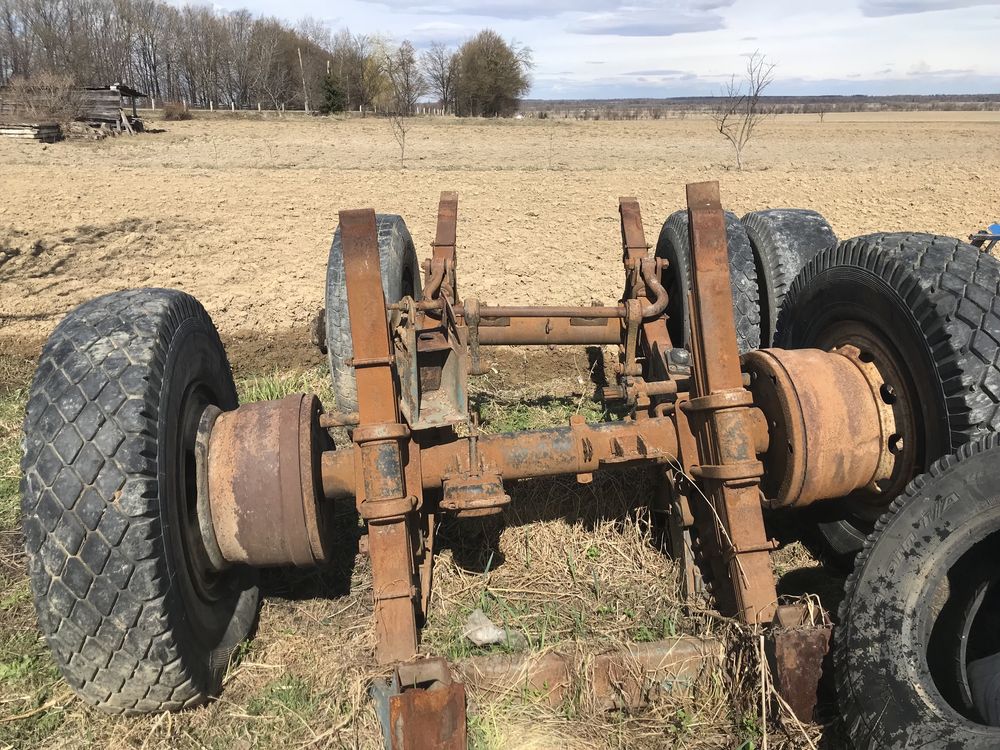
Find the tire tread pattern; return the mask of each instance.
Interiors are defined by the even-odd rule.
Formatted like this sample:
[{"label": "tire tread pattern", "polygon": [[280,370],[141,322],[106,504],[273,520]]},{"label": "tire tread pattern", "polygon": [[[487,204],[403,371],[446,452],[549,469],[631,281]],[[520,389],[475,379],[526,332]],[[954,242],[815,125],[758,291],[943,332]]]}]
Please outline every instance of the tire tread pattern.
[{"label": "tire tread pattern", "polygon": [[[855,698],[851,675],[846,666],[849,660],[850,648],[847,625],[852,619],[852,610],[859,583],[867,565],[879,546],[894,541],[882,535],[910,503],[921,498],[930,501],[932,507],[925,508],[928,515],[934,512],[933,504],[953,502],[949,496],[929,498],[925,495],[928,485],[948,473],[958,470],[961,465],[975,456],[1000,449],[1000,433],[990,432],[960,447],[955,453],[942,456],[932,463],[926,472],[912,479],[903,492],[891,502],[866,539],[856,558],[854,567],[845,584],[845,592],[838,609],[838,626],[834,631],[833,656],[835,667],[835,680],[842,721],[852,740],[858,748],[875,747],[869,745],[877,727],[867,719],[873,707]],[[905,549],[895,553],[905,555]],[[961,742],[954,747],[962,747]]]},{"label": "tire tread pattern", "polygon": [[757,274],[762,290],[760,302],[762,325],[767,327],[766,334],[762,331],[762,345],[773,339],[777,317],[789,287],[803,266],[818,253],[837,244],[837,237],[828,223],[819,213],[808,209],[773,209],[751,212],[742,217],[741,222],[745,228],[757,262]]},{"label": "tire tread pattern", "polygon": [[194,298],[172,290],[142,289],[111,294],[81,305],[58,325],[43,349],[26,409],[22,467],[22,513],[30,579],[39,625],[67,682],[85,701],[112,712],[137,713],[180,709],[203,702],[208,696],[196,669],[187,664],[173,630],[174,619],[183,617],[165,561],[158,498],[156,448],[159,396],[170,334],[188,318],[200,318],[214,332],[208,314]]},{"label": "tire tread pattern", "polygon": [[[739,351],[743,353],[759,348],[761,339],[761,314],[759,298],[758,279],[753,252],[743,226],[735,215],[725,211],[730,276],[734,317]],[[680,210],[670,215],[662,227],[657,244],[656,257],[666,257],[674,263],[673,273],[681,273],[684,281],[685,296],[678,302],[672,302],[668,308],[668,314],[681,318],[681,322],[668,321],[674,346],[688,346],[690,339],[686,291],[690,289],[691,278],[690,263],[691,257],[687,210]]]}]

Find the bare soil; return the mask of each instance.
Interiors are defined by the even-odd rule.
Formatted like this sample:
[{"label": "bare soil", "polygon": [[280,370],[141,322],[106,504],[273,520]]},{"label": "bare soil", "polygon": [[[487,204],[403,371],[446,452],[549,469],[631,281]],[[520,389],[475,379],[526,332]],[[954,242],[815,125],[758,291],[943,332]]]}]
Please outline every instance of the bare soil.
[{"label": "bare soil", "polygon": [[310,315],[321,305],[326,255],[340,209],[368,206],[404,216],[423,257],[433,238],[437,194],[446,188],[460,191],[459,258],[463,291],[486,302],[571,304],[616,299],[620,285],[616,197],[635,194],[641,202],[648,241],[654,242],[665,216],[683,206],[685,182],[720,179],[724,204],[739,214],[757,208],[799,206],[821,211],[842,238],[880,230],[920,230],[962,237],[999,217],[1000,185],[989,168],[1000,161],[1000,113],[878,113],[817,116],[784,115],[766,123],[748,152],[745,172],[731,171],[731,151],[706,118],[627,122],[542,120],[503,121],[415,120],[407,137],[406,169],[399,169],[399,152],[387,122],[375,119],[218,119],[158,124],[165,132],[98,142],[69,142],[47,146],[0,139],[0,342],[32,354],[63,313],[96,294],[139,285],[177,287],[204,301],[239,360],[253,353],[283,363],[293,354],[312,363],[305,332]]}]

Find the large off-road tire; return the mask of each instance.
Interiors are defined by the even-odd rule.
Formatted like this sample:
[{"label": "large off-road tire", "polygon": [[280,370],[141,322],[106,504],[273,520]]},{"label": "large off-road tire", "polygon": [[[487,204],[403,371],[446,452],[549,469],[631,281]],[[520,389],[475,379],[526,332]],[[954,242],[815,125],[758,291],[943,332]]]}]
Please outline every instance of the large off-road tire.
[{"label": "large off-road tire", "polygon": [[23,523],[29,570],[39,625],[67,682],[86,701],[110,712],[156,712],[199,704],[218,692],[233,650],[248,635],[256,618],[258,595],[253,571],[236,566],[223,573],[210,572],[198,531],[193,443],[205,406],[234,409],[238,399],[224,350],[209,316],[195,299],[179,291],[143,289],[110,294],[79,306],[58,325],[44,347],[30,392],[25,421],[22,492]]},{"label": "large off-road tire", "polygon": [[761,346],[769,346],[772,342],[780,308],[789,287],[803,266],[822,250],[835,246],[838,240],[828,222],[818,213],[812,210],[792,208],[763,210],[748,213],[741,219],[754,253],[760,294],[761,326]]},{"label": "large off-road tire", "polygon": [[1000,748],[1000,595],[1000,481],[1000,442],[995,432],[934,463],[927,474],[917,477],[894,503],[867,540],[848,583],[835,634],[834,654],[839,701],[847,729],[857,748],[961,748],[965,750]]},{"label": "large off-road tire", "polygon": [[[691,277],[689,223],[687,210],[682,210],[671,214],[663,225],[657,242],[656,256],[667,259],[669,263],[663,281],[668,293],[667,325],[673,346],[688,347],[690,343],[689,313],[687,296],[690,289]],[[761,322],[757,273],[752,249],[743,226],[734,213],[725,213],[734,317],[736,326],[737,341],[741,354],[760,347]]]},{"label": "large off-road tire", "polygon": [[[353,351],[344,267],[341,228],[337,226],[329,254],[326,282],[325,326],[328,358],[338,410],[342,412],[357,411],[357,390],[354,370],[351,362]],[[376,218],[382,283],[386,304],[394,304],[405,296],[418,297],[421,289],[419,267],[412,239],[403,219],[399,215],[378,214]]]},{"label": "large off-road tire", "polygon": [[[786,349],[811,348],[829,349],[844,343],[845,332],[861,329],[878,342],[900,382],[892,385],[912,408],[914,435],[904,437],[914,462],[908,477],[926,470],[939,456],[948,455],[980,435],[1000,428],[1000,299],[1000,261],[961,241],[930,234],[875,234],[849,240],[816,256],[792,283],[779,316],[775,345]],[[827,501],[811,506],[819,529],[819,551],[828,561],[848,567],[885,506],[901,487],[885,494],[879,502]]]}]

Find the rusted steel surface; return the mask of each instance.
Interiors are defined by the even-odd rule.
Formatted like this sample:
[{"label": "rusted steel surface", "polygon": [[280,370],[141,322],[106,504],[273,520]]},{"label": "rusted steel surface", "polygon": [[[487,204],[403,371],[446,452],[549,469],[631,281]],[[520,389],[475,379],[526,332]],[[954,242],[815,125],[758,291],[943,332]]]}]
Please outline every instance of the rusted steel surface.
[{"label": "rusted steel surface", "polygon": [[[469,438],[459,438],[446,443],[426,445],[420,452],[422,483],[424,487],[441,487],[445,479],[490,471],[506,480],[555,475],[589,473],[604,467],[649,462],[668,462],[677,456],[676,430],[670,417],[608,423],[579,423],[561,428],[478,436],[476,465],[470,462]],[[356,463],[351,451],[339,450],[325,453],[322,462],[324,492],[330,500],[349,496],[356,485]]]},{"label": "rusted steel surface", "polygon": [[355,492],[360,514],[369,523],[368,545],[372,566],[378,661],[384,663],[409,659],[416,653],[418,636],[417,623],[419,601],[412,515],[421,502],[419,484],[415,486],[416,494],[408,490],[405,474],[409,429],[400,422],[399,403],[381,278],[375,216],[372,210],[340,212],[348,306],[354,351],[353,362],[357,384],[359,424],[352,433],[358,456]]},{"label": "rusted steel surface", "polygon": [[772,507],[804,506],[821,499],[841,497],[869,484],[876,475],[884,442],[878,408],[869,383],[860,370],[846,357],[813,349],[795,350],[767,349],[744,354],[744,363],[752,378],[751,387],[755,403],[768,413],[772,421],[772,444],[764,459],[767,471],[761,485],[768,505]]},{"label": "rusted steel surface", "polygon": [[[645,279],[649,277],[649,268],[643,273],[642,262],[647,259],[649,246],[645,238],[639,205],[635,198],[623,197],[619,199],[619,207],[623,255],[626,272],[626,294],[645,298]],[[662,295],[662,307],[656,316],[646,316],[639,328],[638,350],[644,355],[644,375],[647,380],[664,380],[670,377],[666,357],[672,346],[665,320],[660,314],[669,301],[664,288]],[[652,272],[658,275],[663,273],[662,266]],[[639,263],[638,276],[632,271]]]},{"label": "rusted steel surface", "polygon": [[[726,580],[713,583],[730,589],[734,613],[746,622],[768,622],[773,616],[777,598],[769,554],[771,548],[765,532],[759,496],[759,480],[764,470],[757,458],[746,410],[753,398],[743,387],[732,305],[725,223],[716,182],[687,185],[691,240],[692,290],[690,295],[693,387],[690,400],[685,406],[699,447],[700,465],[693,470],[708,500],[694,504],[695,515],[710,515],[715,535],[701,542],[715,545],[729,572]],[[716,592],[721,607],[731,597]]]},{"label": "rusted steel surface", "polygon": [[854,364],[869,383],[871,401],[877,406],[881,428],[881,442],[878,468],[868,485],[853,493],[850,499],[872,507],[867,509],[872,519],[879,515],[880,507],[886,505],[903,490],[911,478],[923,470],[922,441],[919,436],[917,411],[919,402],[919,395],[911,377],[908,363],[899,361],[894,344],[883,340],[881,334],[864,324],[856,321],[844,321],[825,329],[817,344],[846,358]]},{"label": "rusted steel surface", "polygon": [[438,210],[436,234],[433,245],[432,268],[437,261],[441,267],[443,278],[440,287],[441,295],[447,299],[453,304],[458,302],[457,277],[457,227],[458,193],[446,191],[441,193]]},{"label": "rusted steel surface", "polygon": [[467,738],[465,706],[466,701],[464,685],[454,679],[446,661],[440,658],[418,660],[398,665],[388,681],[373,686],[372,693],[383,732],[384,746],[389,750],[467,750]]},{"label": "rusted steel surface", "polygon": [[394,341],[395,364],[400,386],[402,417],[412,430],[423,430],[468,422],[467,376],[468,372],[459,326],[449,306],[439,318],[435,319],[416,312],[412,300],[407,299],[403,314],[399,314]]},{"label": "rusted steel surface", "polygon": [[482,321],[478,328],[478,342],[483,345],[598,345],[619,343],[622,335],[622,325],[618,318],[597,318],[581,316],[577,318],[504,318]]},{"label": "rusted steel surface", "polygon": [[[480,457],[476,471],[492,471],[506,481],[533,477],[590,473],[605,467],[643,462],[672,464],[680,458],[676,415],[603,423],[579,423],[560,428],[478,436],[477,452]],[[465,476],[471,472],[469,438],[465,437],[442,443],[433,442],[420,449],[421,483],[424,488],[440,488],[447,478]],[[355,449],[348,448],[324,452],[321,463],[324,496],[332,500],[353,496],[357,483]],[[765,419],[757,409],[747,409],[754,451],[767,451],[769,438]],[[690,464],[697,467],[697,452]],[[693,441],[687,452],[696,451]]]},{"label": "rusted steel surface", "polygon": [[208,439],[208,493],[215,538],[226,561],[257,566],[312,565],[328,559],[328,530],[326,506],[321,500],[320,456],[328,441],[319,427],[320,404],[315,396],[296,394],[280,400],[248,404],[217,416]]},{"label": "rusted steel surface", "polygon": [[817,702],[819,682],[822,676],[829,649],[832,632],[832,627],[823,612],[815,613],[815,608],[802,604],[780,606],[776,613],[773,625],[765,640],[765,650],[775,688],[801,722],[813,722]]},{"label": "rusted steel surface", "polygon": [[566,700],[578,701],[585,710],[602,711],[639,708],[654,700],[673,695],[688,695],[703,676],[719,668],[724,660],[722,642],[712,638],[681,637],[661,641],[639,644],[628,644],[614,650],[595,655],[580,652],[564,653],[557,652],[478,656],[463,660],[455,666],[469,689],[494,699],[509,697],[519,699],[527,693],[550,706],[561,706]]}]

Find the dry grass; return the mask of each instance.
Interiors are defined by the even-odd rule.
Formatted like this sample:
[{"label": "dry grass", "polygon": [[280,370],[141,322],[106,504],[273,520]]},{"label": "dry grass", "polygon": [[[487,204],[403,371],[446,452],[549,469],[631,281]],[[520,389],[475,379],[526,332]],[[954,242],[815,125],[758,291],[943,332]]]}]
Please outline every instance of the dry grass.
[{"label": "dry grass", "polygon": [[[592,710],[583,690],[554,709],[532,695],[469,695],[470,739],[474,748],[761,748],[766,726],[770,747],[809,747],[820,737],[820,727],[798,728],[771,705],[766,721],[761,716],[756,636],[709,611],[684,606],[678,595],[675,566],[658,548],[644,509],[654,485],[650,473],[634,472],[598,476],[592,485],[578,485],[570,478],[517,482],[510,489],[513,501],[499,523],[445,520],[441,526],[433,605],[424,634],[423,650],[457,659],[481,652],[461,636],[461,625],[471,610],[480,606],[496,623],[524,634],[533,653],[551,649],[595,653],[623,642],[652,640],[675,635],[715,635],[727,644],[727,667],[696,681],[688,690],[664,695],[643,711],[603,713]],[[0,504],[3,590],[0,605],[0,747],[219,748],[377,748],[380,742],[377,720],[366,696],[369,683],[381,672],[374,664],[370,573],[367,558],[356,553],[360,530],[353,515],[343,516],[335,561],[321,571],[267,571],[262,582],[265,596],[256,637],[243,647],[228,675],[221,698],[209,706],[172,716],[114,718],[88,709],[66,688],[36,630],[20,545],[16,490],[18,437],[30,363],[0,357]],[[564,394],[547,398],[540,387],[508,387],[494,379],[481,383],[475,395],[486,430],[529,429],[561,424],[574,412],[600,420],[601,410],[586,398],[579,383],[567,382]],[[318,390],[325,401],[330,397],[324,369],[240,377],[239,386],[243,400],[276,398],[298,390]],[[815,564],[795,548],[783,557],[785,568]]]}]

